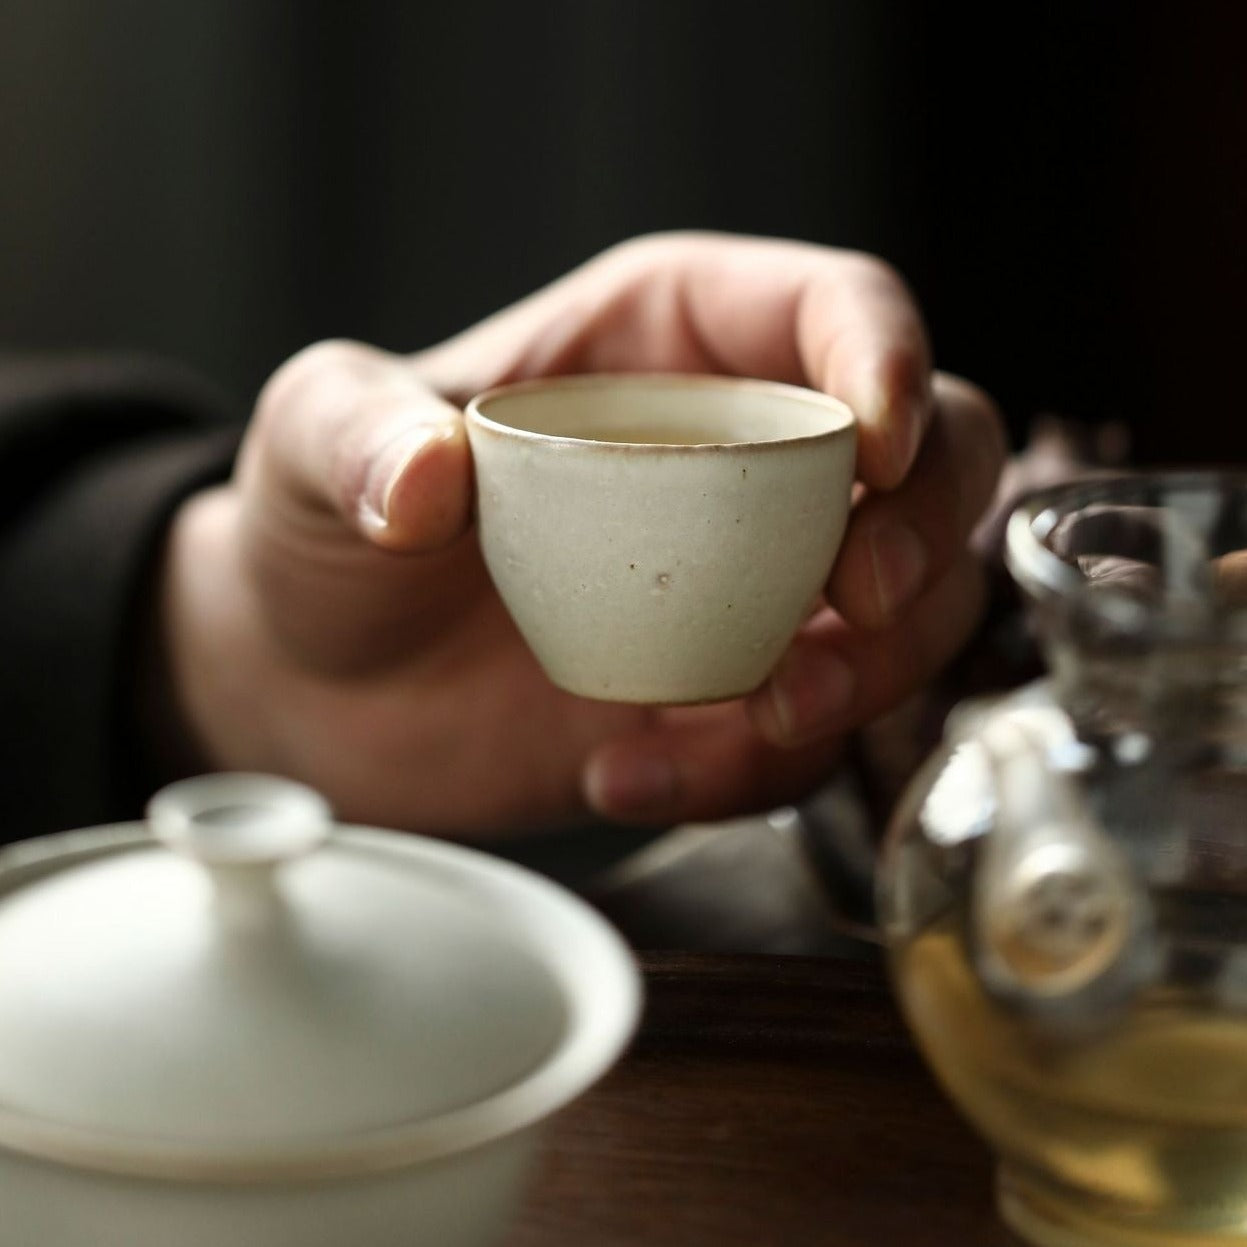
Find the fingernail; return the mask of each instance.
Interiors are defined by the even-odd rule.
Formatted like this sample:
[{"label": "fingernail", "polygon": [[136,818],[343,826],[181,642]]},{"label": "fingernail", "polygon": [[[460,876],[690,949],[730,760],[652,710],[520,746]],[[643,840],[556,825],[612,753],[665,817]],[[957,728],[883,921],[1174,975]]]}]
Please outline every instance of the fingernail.
[{"label": "fingernail", "polygon": [[896,441],[898,460],[898,475],[902,478],[909,473],[918,455],[924,431],[924,420],[918,407],[911,404],[900,421],[900,428]]},{"label": "fingernail", "polygon": [[669,759],[659,755],[614,755],[608,758],[596,757],[590,760],[584,775],[584,791],[589,804],[603,814],[641,814],[670,806],[676,794],[678,783],[676,771]]},{"label": "fingernail", "polygon": [[899,394],[889,394],[876,370],[864,375],[856,388],[850,405],[861,422],[886,436],[895,481],[899,481],[907,475],[917,456],[924,432],[924,410],[927,400]]},{"label": "fingernail", "polygon": [[924,581],[928,563],[926,548],[920,537],[907,525],[896,521],[877,525],[870,537],[871,557],[880,616],[883,621],[891,620],[908,601],[917,593]]},{"label": "fingernail", "polygon": [[390,507],[396,486],[414,459],[432,442],[446,434],[438,425],[428,425],[405,431],[383,446],[375,455],[367,471],[359,506],[360,518],[365,527],[373,530],[386,527],[391,520]]},{"label": "fingernail", "polygon": [[859,376],[849,395],[849,404],[858,420],[874,429],[880,429],[884,427],[888,404],[887,397],[880,383],[880,379],[876,370],[872,368]]},{"label": "fingernail", "polygon": [[776,743],[792,745],[826,734],[839,725],[851,702],[855,681],[853,670],[838,656],[825,652],[814,655],[800,655],[790,650],[773,674],[769,685]]}]

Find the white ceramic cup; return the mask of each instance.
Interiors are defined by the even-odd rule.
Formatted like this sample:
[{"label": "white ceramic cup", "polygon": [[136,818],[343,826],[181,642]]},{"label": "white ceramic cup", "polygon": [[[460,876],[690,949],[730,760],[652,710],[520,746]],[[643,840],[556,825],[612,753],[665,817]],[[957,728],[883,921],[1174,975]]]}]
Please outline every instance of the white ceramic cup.
[{"label": "white ceramic cup", "polygon": [[855,457],[855,418],[842,402],[818,392],[779,383],[724,377],[629,374],[582,376],[525,382],[489,391],[467,405],[467,428],[475,463],[480,542],[490,574],[515,622],[552,682],[570,692],[604,701],[673,704],[721,700],[747,694],[766,678],[810,609],[830,571],[847,521]]}]

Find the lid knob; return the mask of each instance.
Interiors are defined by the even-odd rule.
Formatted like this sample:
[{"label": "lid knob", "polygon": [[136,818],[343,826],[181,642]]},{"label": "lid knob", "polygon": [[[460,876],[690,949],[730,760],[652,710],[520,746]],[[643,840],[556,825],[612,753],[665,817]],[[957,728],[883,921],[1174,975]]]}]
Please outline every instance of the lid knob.
[{"label": "lid knob", "polygon": [[207,775],[175,783],[155,793],[147,805],[147,816],[153,833],[173,850],[211,866],[273,866],[316,850],[328,837],[334,820],[328,803],[313,790],[296,782],[264,775],[239,773]]},{"label": "lid knob", "polygon": [[273,873],[282,863],[310,854],[327,840],[334,824],[329,803],[313,790],[294,781],[258,774],[222,773],[180,781],[157,792],[148,803],[147,814],[152,833],[174,851],[207,866],[225,917],[252,922],[273,916],[280,903],[273,887]]}]

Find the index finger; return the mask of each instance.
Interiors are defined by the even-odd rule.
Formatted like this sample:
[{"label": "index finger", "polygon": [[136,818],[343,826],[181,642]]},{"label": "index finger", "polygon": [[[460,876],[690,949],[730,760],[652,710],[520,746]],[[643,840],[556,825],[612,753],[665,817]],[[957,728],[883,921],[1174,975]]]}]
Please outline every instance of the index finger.
[{"label": "index finger", "polygon": [[859,477],[875,489],[891,489],[905,476],[915,457],[930,411],[930,351],[920,312],[901,278],[883,262],[862,254],[798,242],[697,233],[648,236],[613,249],[559,281],[417,359],[418,370],[434,386],[460,402],[493,384],[545,375],[610,371],[706,371],[760,377],[809,385],[845,400],[859,418]]},{"label": "index finger", "polygon": [[930,349],[919,309],[899,275],[882,261],[864,254],[806,244],[757,239],[739,240],[740,254],[730,257],[720,252],[726,241],[702,235],[677,264],[689,326],[712,356],[734,371],[805,383],[846,401],[859,419],[858,477],[875,489],[892,489],[912,467],[932,407]]}]

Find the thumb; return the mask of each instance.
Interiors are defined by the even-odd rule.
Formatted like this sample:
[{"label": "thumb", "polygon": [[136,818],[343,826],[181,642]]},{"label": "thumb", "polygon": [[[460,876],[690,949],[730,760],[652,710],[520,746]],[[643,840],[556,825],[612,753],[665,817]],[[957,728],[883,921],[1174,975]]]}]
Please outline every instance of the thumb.
[{"label": "thumb", "polygon": [[311,513],[332,514],[375,546],[398,552],[428,552],[447,545],[462,533],[469,523],[472,478],[470,453],[461,413],[419,381],[407,359],[353,342],[331,341],[309,347],[282,366],[262,391],[243,453],[241,471],[244,486],[257,480],[267,498],[271,491]]}]

